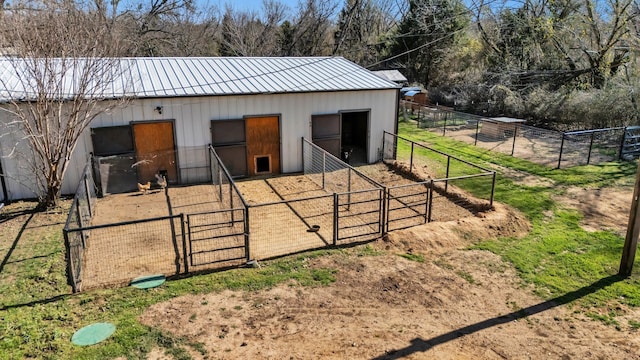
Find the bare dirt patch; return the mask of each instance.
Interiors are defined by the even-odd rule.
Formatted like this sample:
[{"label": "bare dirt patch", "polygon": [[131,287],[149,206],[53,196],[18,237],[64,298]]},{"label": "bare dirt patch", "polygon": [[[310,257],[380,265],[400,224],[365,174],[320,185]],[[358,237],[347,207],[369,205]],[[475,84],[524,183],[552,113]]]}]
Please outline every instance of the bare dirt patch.
[{"label": "bare dirt patch", "polygon": [[565,206],[579,210],[583,214],[584,218],[581,222],[582,227],[587,231],[610,230],[622,236],[625,236],[633,194],[633,187],[625,187],[599,188],[601,189],[571,187],[566,189],[566,193],[553,199]]},{"label": "bare dirt patch", "polygon": [[[383,251],[383,255],[358,257],[354,255],[340,254],[308,260],[308,267],[337,268],[337,281],[328,287],[302,288],[293,284],[285,284],[266,291],[248,292],[228,292],[185,296],[152,306],[141,317],[141,322],[187,338],[191,343],[201,343],[209,358],[230,359],[245,358],[268,359],[395,359],[399,358],[476,359],[561,359],[602,358],[635,359],[640,339],[630,330],[619,331],[575,314],[565,307],[543,302],[524,289],[513,268],[489,252],[462,250],[478,239],[496,236],[518,236],[527,232],[528,224],[521,215],[499,204],[494,212],[450,222],[433,223],[394,233],[372,245]],[[411,261],[397,255],[409,253],[422,256],[425,262]],[[195,359],[206,358],[195,350],[190,352]],[[162,352],[157,352],[150,358],[162,358]]]}]

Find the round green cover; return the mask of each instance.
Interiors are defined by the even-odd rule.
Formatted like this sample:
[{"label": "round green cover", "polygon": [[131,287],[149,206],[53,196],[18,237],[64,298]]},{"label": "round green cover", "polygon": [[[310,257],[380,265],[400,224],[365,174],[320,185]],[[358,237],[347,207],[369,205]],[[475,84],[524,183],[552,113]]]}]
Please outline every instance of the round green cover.
[{"label": "round green cover", "polygon": [[133,279],[131,282],[131,286],[141,289],[146,289],[156,287],[164,283],[166,279],[164,275],[160,274],[158,275],[143,276]]},{"label": "round green cover", "polygon": [[109,337],[115,330],[115,325],[108,323],[97,323],[83,327],[75,332],[71,339],[72,343],[76,345],[83,346],[93,345],[103,341]]}]

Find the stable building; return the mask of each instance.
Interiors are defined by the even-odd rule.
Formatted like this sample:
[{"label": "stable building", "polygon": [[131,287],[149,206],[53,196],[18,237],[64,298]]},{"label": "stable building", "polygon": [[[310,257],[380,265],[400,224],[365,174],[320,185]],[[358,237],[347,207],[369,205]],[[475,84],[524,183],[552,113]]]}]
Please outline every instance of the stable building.
[{"label": "stable building", "polygon": [[[359,162],[372,163],[380,159],[384,131],[396,133],[399,86],[341,57],[223,58],[204,58],[132,58],[120,59],[126,64],[125,81],[113,88],[112,99],[125,96],[131,99],[126,105],[101,114],[94,120],[74,151],[62,190],[66,194],[74,193],[90,153],[96,157],[103,192],[120,192],[135,190],[136,184],[154,180],[154,174],[165,174],[170,184],[191,184],[210,180],[207,146],[211,143],[234,177],[302,172],[302,138],[311,139],[317,144],[338,157],[346,150]],[[9,200],[37,197],[31,187],[18,179],[28,178],[9,146],[21,141],[18,133],[11,138],[0,138],[0,164],[4,176],[1,185]],[[0,110],[0,122],[11,122],[11,113]],[[4,63],[0,60],[0,76],[10,76],[11,72],[1,69]],[[131,84],[126,90],[123,83]]]}]

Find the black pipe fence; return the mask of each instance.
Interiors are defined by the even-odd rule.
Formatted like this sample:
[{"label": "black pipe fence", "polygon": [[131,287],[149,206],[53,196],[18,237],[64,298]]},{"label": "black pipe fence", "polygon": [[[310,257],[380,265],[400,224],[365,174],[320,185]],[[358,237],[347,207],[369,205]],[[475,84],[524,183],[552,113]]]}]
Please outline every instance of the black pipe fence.
[{"label": "black pipe fence", "polygon": [[544,165],[558,168],[569,166],[587,165],[620,160],[623,156],[623,143],[636,143],[629,140],[629,136],[625,136],[626,131],[630,127],[617,127],[588,130],[569,131],[563,132],[529,126],[516,119],[500,118],[489,118],[455,111],[450,108],[439,106],[413,106],[413,113],[417,119],[417,127],[464,142],[524,159]]},{"label": "black pipe fence", "polygon": [[95,184],[93,179],[92,162],[90,159],[84,167],[82,176],[77,188],[63,231],[66,253],[67,265],[67,279],[74,292],[79,291],[81,283],[82,275],[84,252],[88,242],[91,231],[89,228],[95,210],[97,195]]},{"label": "black pipe fence", "polygon": [[[495,173],[455,157],[386,132],[383,154],[392,153],[395,159],[406,159],[412,174],[419,175],[420,166],[434,166],[438,178],[409,185],[386,187],[307,140],[302,138],[304,179],[295,184],[277,185],[277,181],[264,181],[280,200],[262,203],[248,203],[214,149],[209,147],[209,180],[196,195],[186,195],[185,186],[170,185],[163,190],[169,212],[167,216],[104,224],[91,219],[95,208],[96,192],[89,164],[86,169],[64,229],[70,283],[75,292],[97,287],[125,285],[137,276],[153,274],[180,275],[239,266],[253,260],[262,260],[314,249],[370,241],[378,238],[386,232],[439,220],[449,220],[470,214],[469,201],[460,189],[474,188],[474,196],[481,189],[488,191],[482,207],[492,207]],[[286,193],[290,186],[297,186],[298,190]],[[156,193],[156,201],[163,195]],[[304,197],[294,198],[303,193]]]},{"label": "black pipe fence", "polygon": [[383,162],[399,162],[409,166],[402,169],[410,175],[420,179],[431,178],[412,184],[387,187],[387,202],[386,231],[390,231],[414,226],[433,221],[448,221],[471,215],[473,211],[487,210],[493,207],[495,188],[496,172],[443,152],[394,134],[384,132],[383,149]]}]

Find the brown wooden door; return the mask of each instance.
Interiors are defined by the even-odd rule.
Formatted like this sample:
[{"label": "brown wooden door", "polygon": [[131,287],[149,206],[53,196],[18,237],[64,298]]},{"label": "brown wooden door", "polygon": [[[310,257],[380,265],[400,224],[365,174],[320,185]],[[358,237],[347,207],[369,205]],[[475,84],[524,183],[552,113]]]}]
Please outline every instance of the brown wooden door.
[{"label": "brown wooden door", "polygon": [[250,176],[270,173],[275,174],[280,173],[280,146],[279,119],[276,115],[275,117],[254,117],[246,118],[246,131],[247,161],[248,175]]},{"label": "brown wooden door", "polygon": [[133,123],[133,133],[136,150],[138,179],[142,183],[149,181],[153,182],[157,180],[154,175],[162,171],[167,171],[167,181],[174,183],[178,182],[173,127],[173,122],[167,121],[168,122]]}]

